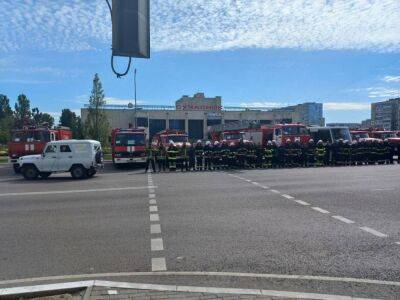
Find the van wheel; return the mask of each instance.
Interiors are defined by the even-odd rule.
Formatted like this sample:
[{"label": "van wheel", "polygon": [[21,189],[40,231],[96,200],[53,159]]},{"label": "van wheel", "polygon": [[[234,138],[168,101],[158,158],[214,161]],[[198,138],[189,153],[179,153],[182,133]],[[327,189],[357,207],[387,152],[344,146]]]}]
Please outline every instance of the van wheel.
[{"label": "van wheel", "polygon": [[42,179],[47,179],[51,174],[51,172],[40,172],[40,174],[39,174]]},{"label": "van wheel", "polygon": [[15,173],[16,174],[17,174],[21,173],[21,169],[19,165],[20,164],[13,164],[13,169]]},{"label": "van wheel", "polygon": [[33,166],[24,166],[21,171],[24,178],[28,180],[34,180],[38,178],[39,174],[38,170]]},{"label": "van wheel", "polygon": [[80,166],[76,166],[72,168],[71,172],[71,176],[75,179],[83,179],[85,178],[87,174],[87,170],[84,167]]}]

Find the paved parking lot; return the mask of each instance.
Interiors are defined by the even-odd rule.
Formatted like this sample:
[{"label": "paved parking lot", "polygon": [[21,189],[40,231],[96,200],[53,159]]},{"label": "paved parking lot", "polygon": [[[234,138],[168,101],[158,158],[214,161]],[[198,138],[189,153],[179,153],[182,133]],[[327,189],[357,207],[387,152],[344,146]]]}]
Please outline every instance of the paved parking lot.
[{"label": "paved parking lot", "polygon": [[[313,291],[369,297],[378,296],[391,297],[400,291],[400,284],[387,284],[382,281],[400,281],[400,192],[399,179],[400,165],[388,166],[345,167],[314,169],[254,170],[215,172],[144,174],[142,170],[129,170],[113,171],[109,168],[103,173],[90,180],[77,181],[70,179],[69,174],[52,176],[48,180],[28,181],[4,172],[0,176],[0,239],[2,243],[0,250],[0,280],[52,276],[107,273],[111,277],[121,276],[130,281],[141,282],[200,284],[217,284],[228,287],[280,289],[307,292]],[[163,272],[154,274],[140,277],[139,272]],[[311,277],[299,280],[292,275],[306,275]],[[259,274],[273,274],[267,278]],[[335,281],[331,277],[342,278]]]}]

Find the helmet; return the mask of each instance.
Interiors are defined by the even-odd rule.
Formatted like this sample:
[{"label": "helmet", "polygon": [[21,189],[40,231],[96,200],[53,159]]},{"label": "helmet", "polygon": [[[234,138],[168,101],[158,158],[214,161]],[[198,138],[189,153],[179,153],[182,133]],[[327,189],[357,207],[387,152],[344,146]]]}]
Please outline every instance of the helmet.
[{"label": "helmet", "polygon": [[198,141],[195,143],[200,144],[203,142],[201,140],[196,140]]},{"label": "helmet", "polygon": [[230,146],[235,146],[235,144],[236,143],[232,142],[231,141]]},{"label": "helmet", "polygon": [[218,146],[219,144],[218,140],[217,142],[216,140],[214,143],[214,146]]},{"label": "helmet", "polygon": [[272,144],[272,141],[269,140],[267,143],[268,146],[272,146],[273,142]]},{"label": "helmet", "polygon": [[287,140],[286,138],[286,143],[291,143],[291,139],[289,137]]},{"label": "helmet", "polygon": [[206,141],[206,145],[209,146],[211,145],[211,142],[210,141]]},{"label": "helmet", "polygon": [[170,140],[169,142],[169,146],[175,146],[175,144],[173,140]]},{"label": "helmet", "polygon": [[323,141],[322,140],[318,140],[317,144],[321,145],[322,143],[323,145]]},{"label": "helmet", "polygon": [[227,144],[227,140],[222,140],[222,144]]},{"label": "helmet", "polygon": [[314,143],[314,141],[315,140],[311,139],[310,138],[309,143]]}]

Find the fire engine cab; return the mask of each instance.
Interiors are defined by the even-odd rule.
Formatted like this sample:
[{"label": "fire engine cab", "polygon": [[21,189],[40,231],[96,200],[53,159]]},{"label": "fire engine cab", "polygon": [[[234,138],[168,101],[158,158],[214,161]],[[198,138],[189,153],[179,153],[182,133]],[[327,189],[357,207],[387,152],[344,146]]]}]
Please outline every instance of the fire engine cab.
[{"label": "fire engine cab", "polygon": [[121,164],[138,164],[146,162],[146,134],[144,128],[134,128],[124,129],[118,128],[112,130],[111,136],[112,140],[111,144],[112,148],[112,160],[115,166],[119,166]]},{"label": "fire engine cab", "polygon": [[298,139],[302,143],[306,143],[310,140],[310,135],[305,125],[301,124],[281,124],[269,125],[249,124],[246,122],[236,122],[222,125],[218,125],[210,129],[212,139],[220,141],[225,140],[230,144],[232,143],[237,144],[241,139],[244,140],[251,141],[256,144],[265,147],[268,141],[275,140],[278,145],[285,144],[288,139],[293,142]]},{"label": "fire engine cab", "polygon": [[41,127],[32,126],[28,127],[25,127],[22,129],[13,130],[11,142],[8,143],[9,159],[10,163],[12,163],[15,172],[18,173],[20,172],[20,168],[18,162],[19,157],[30,155],[41,154],[46,144],[51,141],[62,140],[67,140],[72,139],[72,134],[71,130],[67,127],[59,127],[55,129],[50,129],[47,127]]},{"label": "fire engine cab", "polygon": [[155,147],[162,145],[166,148],[168,147],[169,143],[169,141],[173,141],[178,147],[183,145],[183,143],[187,143],[188,141],[188,136],[184,131],[178,130],[164,130],[154,135],[152,141],[152,146]]}]

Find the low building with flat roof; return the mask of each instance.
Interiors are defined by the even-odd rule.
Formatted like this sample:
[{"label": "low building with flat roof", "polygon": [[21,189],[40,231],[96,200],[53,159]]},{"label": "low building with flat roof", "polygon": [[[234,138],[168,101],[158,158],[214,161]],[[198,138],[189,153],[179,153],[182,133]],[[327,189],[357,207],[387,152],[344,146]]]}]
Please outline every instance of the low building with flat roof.
[{"label": "low building with flat roof", "polygon": [[[145,127],[147,133],[150,137],[159,132],[166,129],[171,129],[182,130],[188,133],[190,140],[204,139],[208,138],[208,127],[215,125],[238,121],[249,121],[264,124],[293,123],[303,123],[306,125],[322,125],[319,123],[314,124],[315,120],[323,121],[322,112],[322,104],[318,103],[311,103],[301,104],[285,109],[286,108],[279,109],[268,107],[231,107],[222,105],[222,98],[219,96],[211,98],[205,97],[204,93],[197,93],[193,97],[183,96],[175,102],[175,106],[161,105],[138,105],[136,112],[137,127]],[[128,128],[130,124],[134,124],[135,114],[135,108],[131,105],[106,105],[104,108],[106,114],[111,128]],[[88,112],[88,106],[81,109],[81,114],[83,122],[86,120]],[[315,111],[308,109],[312,104],[319,108]],[[304,110],[310,112],[305,115]]]}]

